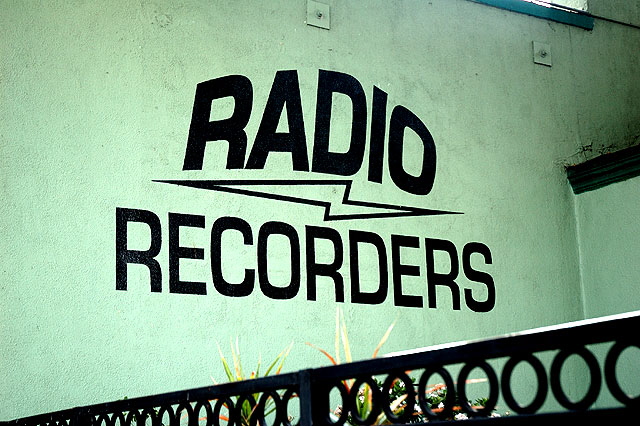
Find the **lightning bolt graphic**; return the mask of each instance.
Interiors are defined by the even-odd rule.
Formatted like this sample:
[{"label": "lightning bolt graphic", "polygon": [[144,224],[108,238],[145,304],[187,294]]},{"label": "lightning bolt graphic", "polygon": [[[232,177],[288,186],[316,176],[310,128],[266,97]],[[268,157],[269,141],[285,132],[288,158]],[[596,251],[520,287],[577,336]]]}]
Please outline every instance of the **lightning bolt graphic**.
[{"label": "lightning bolt graphic", "polygon": [[[354,200],[350,200],[352,181],[348,180],[154,180],[154,182],[229,193],[320,207],[324,207],[324,221],[332,221],[381,218],[392,218],[412,216],[424,216],[454,214],[463,214],[458,212],[430,209]],[[326,187],[330,188],[343,187],[343,195],[340,203],[345,206],[359,207],[358,213],[338,214],[332,213],[332,206],[335,211],[334,202],[315,199],[298,197],[279,193],[276,187],[295,187],[293,186]],[[265,188],[263,191],[254,188]]]}]

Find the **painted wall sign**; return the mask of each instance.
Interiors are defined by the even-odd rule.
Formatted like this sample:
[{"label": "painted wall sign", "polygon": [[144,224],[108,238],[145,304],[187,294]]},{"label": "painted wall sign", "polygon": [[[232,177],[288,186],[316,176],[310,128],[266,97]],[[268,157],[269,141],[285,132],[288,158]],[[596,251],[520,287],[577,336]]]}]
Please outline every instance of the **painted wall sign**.
[{"label": "painted wall sign", "polygon": [[[141,264],[149,268],[149,283],[151,292],[162,292],[164,271],[168,271],[169,293],[205,295],[212,290],[225,297],[246,297],[258,290],[267,298],[286,300],[305,294],[308,301],[318,300],[318,278],[329,279],[333,284],[331,298],[344,303],[348,292],[351,303],[376,305],[391,299],[394,306],[439,308],[436,289],[445,288],[451,292],[451,309],[460,310],[462,303],[475,312],[488,312],[494,308],[496,298],[494,280],[486,270],[472,265],[492,263],[491,251],[485,244],[472,241],[459,248],[451,241],[414,235],[393,234],[388,243],[376,232],[351,229],[346,237],[332,227],[308,225],[301,229],[282,221],[268,221],[256,229],[242,217],[224,216],[214,218],[210,230],[210,242],[206,256],[204,247],[185,247],[180,245],[181,228],[205,229],[206,217],[194,214],[168,213],[168,242],[163,241],[163,223],[158,215],[146,209],[116,208],[116,290],[127,290],[127,264]],[[371,113],[368,117],[366,95],[358,79],[344,73],[319,70],[313,144],[309,150],[297,71],[287,70],[276,74],[250,150],[247,128],[253,109],[253,87],[249,78],[241,75],[228,75],[197,84],[182,171],[202,171],[208,145],[214,143],[226,143],[228,150],[224,162],[226,170],[241,169],[260,175],[272,152],[289,153],[291,172],[303,172],[318,178],[267,180],[159,180],[155,182],[208,191],[218,191],[324,208],[324,221],[356,220],[451,214],[458,212],[388,204],[351,198],[351,177],[363,168],[367,148],[366,131],[369,124],[367,181],[382,185],[386,161],[390,180],[397,189],[412,195],[427,196],[433,188],[436,170],[436,149],[432,135],[422,120],[410,110],[400,105],[393,107],[387,124],[387,93],[374,86]],[[334,94],[347,96],[351,107],[351,130],[348,148],[342,152],[330,151],[330,140]],[[226,262],[249,264],[246,259],[226,257],[223,235],[235,239],[236,243],[254,248],[256,268],[246,267],[241,282],[230,282],[223,274],[222,265]],[[288,284],[275,286],[268,267],[269,238],[285,239],[290,250]],[[180,259],[209,261],[212,288],[204,281],[187,281],[180,275]],[[413,131],[421,142],[420,170],[418,174],[408,172],[404,164],[405,136],[406,131]],[[287,188],[336,186],[343,197],[333,200],[287,194]],[[128,243],[128,224],[135,222],[148,227],[151,243],[147,250],[130,249]],[[223,97],[234,100],[233,113],[227,118],[211,120],[212,104]],[[403,287],[403,277],[422,277],[426,282],[426,294],[410,294]],[[378,268],[377,289],[365,291],[361,286],[361,271]],[[402,259],[402,250],[420,250],[426,262],[426,271]],[[316,258],[316,246],[322,241],[332,247],[333,259],[327,263]],[[357,213],[333,214],[332,207],[335,202],[360,208]],[[435,257],[446,254],[449,266],[448,270],[436,270]],[[168,244],[168,265],[162,265],[157,259],[164,244]],[[277,132],[282,114],[286,114],[289,132]],[[458,283],[463,275],[470,284],[465,287]],[[364,249],[376,256],[363,256]],[[347,258],[349,271],[342,271]],[[327,175],[338,176],[328,180]]]}]

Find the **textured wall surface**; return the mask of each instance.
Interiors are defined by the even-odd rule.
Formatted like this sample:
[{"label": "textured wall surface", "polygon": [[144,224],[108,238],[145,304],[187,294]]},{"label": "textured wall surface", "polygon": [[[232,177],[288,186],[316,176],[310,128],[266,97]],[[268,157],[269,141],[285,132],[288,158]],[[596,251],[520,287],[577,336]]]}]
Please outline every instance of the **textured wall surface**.
[{"label": "textured wall surface", "polygon": [[[634,25],[636,28],[596,18],[594,31],[574,40],[574,59],[576,84],[576,100],[583,103],[583,107],[578,109],[578,127],[577,150],[566,162],[573,164],[640,143],[640,123],[637,100],[640,96],[640,85],[637,70],[640,65],[640,58],[636,53],[640,48],[638,37],[640,22],[640,2],[621,0],[589,0],[588,12],[619,22]],[[594,65],[601,60],[611,60],[601,68]],[[612,42],[620,48],[609,51]],[[595,35],[605,33],[606,37],[600,38]]]},{"label": "textured wall surface", "polygon": [[584,286],[585,312],[588,318],[636,310],[640,307],[640,297],[638,293],[638,282],[640,278],[640,267],[637,261],[637,255],[640,250],[640,227],[637,216],[639,209],[640,179],[634,178],[577,196],[577,215],[579,227],[582,278]]},{"label": "textured wall surface", "polygon": [[[0,421],[80,405],[207,385],[224,377],[218,358],[217,341],[224,351],[237,336],[246,365],[271,358],[293,340],[287,370],[324,365],[326,360],[305,342],[332,348],[336,307],[344,310],[355,358],[367,358],[391,322],[397,325],[383,350],[394,351],[492,335],[579,319],[583,316],[574,199],[562,165],[591,143],[626,140],[639,133],[640,87],[638,80],[640,33],[600,22],[591,32],[461,0],[401,1],[331,1],[330,30],[307,25],[306,1],[52,1],[44,3],[1,0],[0,5],[0,221],[3,237],[0,265]],[[287,133],[302,120],[306,153],[313,164],[320,69],[346,74],[358,81],[366,98],[366,148],[361,169],[347,176],[293,169],[291,153],[271,151],[262,170],[226,169],[227,142],[208,142],[201,170],[182,170],[198,83],[229,75],[248,77],[254,90],[247,127],[247,157],[257,136],[277,70],[297,70],[302,113],[279,119],[278,133]],[[160,183],[156,180],[339,179],[352,180],[351,199],[375,203],[464,213],[325,221],[323,207]],[[392,111],[398,104],[408,109],[429,129],[437,153],[433,189],[425,196],[401,190],[390,176],[388,140]],[[154,260],[161,271],[162,292],[151,292],[149,267],[129,264],[126,291],[116,290],[116,221],[118,208],[149,211],[159,220],[160,230],[154,235],[146,223],[128,223],[127,250],[148,250],[155,240],[161,246]],[[381,242],[388,261],[388,288],[376,305],[353,301],[353,235],[366,235]],[[344,247],[339,273],[344,283],[344,302],[336,301],[336,279],[319,276],[315,298],[309,294],[309,233],[318,228],[339,239],[314,239],[316,263],[332,264],[337,240]],[[352,126],[351,104],[344,94],[335,93],[328,141],[331,152],[348,152]],[[212,279],[214,266],[231,283],[241,283],[247,270],[266,271],[269,283],[262,288],[256,275],[250,295],[235,298],[221,293]],[[410,176],[420,175],[426,144],[409,128],[404,130],[404,149],[396,159]],[[365,293],[380,288],[378,257],[373,245],[360,245],[358,282]],[[385,124],[382,184],[368,180],[371,123]],[[170,262],[176,259],[176,247],[183,247],[178,280],[204,283],[207,295],[170,293]],[[252,235],[245,241],[237,230],[224,231],[219,259],[212,258],[212,228],[223,217],[235,217]],[[341,200],[343,187],[285,187],[289,197]],[[533,41],[551,44],[553,67],[533,64]],[[236,104],[216,99],[209,120],[218,121],[232,116]],[[429,298],[428,283],[443,282],[457,262],[455,281],[459,296],[441,284]],[[286,299],[269,298],[269,288],[290,288],[300,270],[300,288]],[[378,89],[388,94],[386,110],[372,121],[373,95]],[[179,237],[169,231],[169,213],[181,213],[194,222],[179,228]],[[472,310],[467,300],[487,301],[493,285],[496,303],[486,313]],[[433,249],[431,238],[453,243],[454,257]],[[272,221],[281,232],[258,243]],[[489,255],[463,249],[474,241],[487,248]],[[300,243],[291,245],[291,229]]]}]

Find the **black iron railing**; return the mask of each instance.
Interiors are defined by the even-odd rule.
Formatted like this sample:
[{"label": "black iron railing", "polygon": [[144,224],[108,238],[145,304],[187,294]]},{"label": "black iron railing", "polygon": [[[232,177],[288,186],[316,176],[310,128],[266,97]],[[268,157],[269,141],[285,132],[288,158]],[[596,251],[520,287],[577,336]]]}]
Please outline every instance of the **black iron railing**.
[{"label": "black iron railing", "polygon": [[[541,424],[545,421],[592,421],[616,424],[632,422],[640,405],[640,395],[629,396],[619,380],[621,355],[630,347],[639,348],[640,311],[631,313],[532,330],[491,339],[457,343],[369,360],[256,379],[77,408],[0,423],[0,426],[90,425],[97,426],[162,425],[297,426],[341,426],[345,424],[373,424],[382,420],[396,424],[445,422],[457,415],[467,415],[472,423],[495,424]],[[526,380],[532,395],[516,397],[514,372],[522,370],[525,364],[535,378]],[[578,398],[574,397],[562,377],[567,375],[567,369],[585,385]],[[470,378],[481,377],[484,396],[480,403],[472,403]],[[631,367],[627,366],[624,375],[639,374],[640,361],[632,356]],[[438,405],[433,404],[429,394],[436,388],[445,390]],[[625,383],[640,384],[640,377],[625,378]],[[568,367],[568,358],[583,360]],[[501,417],[492,417],[499,409],[503,409]],[[364,398],[371,403],[363,409]]]}]

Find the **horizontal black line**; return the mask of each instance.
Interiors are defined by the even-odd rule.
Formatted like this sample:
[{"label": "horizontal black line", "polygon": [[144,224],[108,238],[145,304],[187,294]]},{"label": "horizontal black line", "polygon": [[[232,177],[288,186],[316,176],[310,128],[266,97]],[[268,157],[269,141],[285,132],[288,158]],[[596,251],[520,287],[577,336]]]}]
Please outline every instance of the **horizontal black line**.
[{"label": "horizontal black line", "polygon": [[330,185],[347,186],[351,185],[353,181],[347,180],[332,180],[328,179],[318,180],[309,179],[291,180],[277,179],[255,180],[245,180],[239,179],[241,180],[154,180],[154,182],[171,183],[211,183],[217,185],[221,185],[238,186],[247,185],[264,186],[268,185],[275,186],[292,186],[307,185],[326,186]]}]

